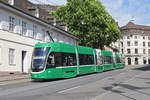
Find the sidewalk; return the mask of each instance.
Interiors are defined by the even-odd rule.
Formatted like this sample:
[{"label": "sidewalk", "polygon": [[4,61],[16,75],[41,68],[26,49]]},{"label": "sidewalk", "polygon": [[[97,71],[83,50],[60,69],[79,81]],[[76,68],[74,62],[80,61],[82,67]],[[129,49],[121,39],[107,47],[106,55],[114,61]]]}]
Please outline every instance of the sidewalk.
[{"label": "sidewalk", "polygon": [[9,72],[0,72],[0,82],[8,81],[15,80],[27,79],[31,78],[30,77],[29,73],[13,72],[15,73]]},{"label": "sidewalk", "polygon": [[[149,78],[150,74],[150,66],[145,67],[141,68],[138,69],[143,71],[143,72],[132,77],[125,81],[115,82],[115,84],[111,84],[110,86],[104,88],[105,92],[105,93],[102,94],[93,99],[94,100],[150,100],[150,76]],[[122,78],[117,77],[120,79]]]}]

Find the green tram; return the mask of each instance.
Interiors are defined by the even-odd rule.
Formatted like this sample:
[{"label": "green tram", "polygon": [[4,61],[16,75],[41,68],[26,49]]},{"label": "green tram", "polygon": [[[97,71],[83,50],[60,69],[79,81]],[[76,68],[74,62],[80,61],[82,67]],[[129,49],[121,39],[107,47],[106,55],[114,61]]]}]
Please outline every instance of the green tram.
[{"label": "green tram", "polygon": [[74,45],[61,43],[57,42],[52,42],[54,43],[40,43],[36,44],[34,49],[31,66],[31,72],[30,74],[32,79],[49,79],[66,78],[70,78],[75,77],[78,75],[89,74],[87,73],[101,72],[114,69],[121,68],[125,67],[124,60],[124,55],[121,54],[108,51],[106,51],[98,49],[93,49],[88,47],[78,46],[77,47]]}]

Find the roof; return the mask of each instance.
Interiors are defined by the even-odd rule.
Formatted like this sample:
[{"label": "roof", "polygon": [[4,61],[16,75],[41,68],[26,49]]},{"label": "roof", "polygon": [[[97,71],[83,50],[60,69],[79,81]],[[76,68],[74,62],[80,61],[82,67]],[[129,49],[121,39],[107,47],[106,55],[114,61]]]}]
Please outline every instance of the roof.
[{"label": "roof", "polygon": [[36,4],[36,6],[41,8],[42,9],[43,9],[48,12],[55,11],[56,11],[56,10],[59,6],[50,5],[40,4]]},{"label": "roof", "polygon": [[0,6],[5,8],[6,9],[11,11],[15,13],[28,18],[36,22],[47,26],[52,27],[52,29],[54,29],[64,34],[65,35],[66,35],[73,38],[77,40],[79,40],[79,38],[75,36],[75,35],[60,28],[56,27],[53,25],[45,21],[30,14],[23,10],[16,7],[10,5],[0,0]]},{"label": "roof", "polygon": [[[35,4],[28,0],[14,0],[14,5],[13,5],[14,7],[23,11],[27,13],[35,16],[35,12],[37,8],[39,12],[39,18],[51,24],[54,24],[55,23],[54,20],[55,16],[52,16],[50,13],[50,12],[55,11],[56,11],[56,9],[60,6],[45,4]],[[65,27],[60,26],[63,24],[57,20],[59,19],[56,19],[56,23],[57,23],[56,26],[64,30],[65,30]],[[1,1],[7,4],[8,4],[8,0],[0,0]]]},{"label": "roof", "polygon": [[133,22],[129,22],[128,24],[120,28],[121,30],[130,29],[135,29],[146,30],[150,30],[150,26],[140,25],[134,24]]}]

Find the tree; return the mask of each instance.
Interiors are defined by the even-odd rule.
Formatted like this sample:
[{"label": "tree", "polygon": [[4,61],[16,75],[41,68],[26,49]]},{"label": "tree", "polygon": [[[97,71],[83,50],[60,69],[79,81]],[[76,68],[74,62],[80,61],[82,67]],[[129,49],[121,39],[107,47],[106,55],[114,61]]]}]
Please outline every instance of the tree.
[{"label": "tree", "polygon": [[68,24],[68,29],[74,34],[80,38],[79,45],[92,47],[93,48],[101,48],[101,50],[104,46],[105,45],[109,45],[113,42],[114,42],[120,38],[121,34],[118,28],[114,19],[109,14],[105,9],[105,8],[101,3],[99,0],[67,0],[67,4],[58,8],[56,11],[57,12],[52,12],[52,16],[53,15],[60,21],[64,22]]}]

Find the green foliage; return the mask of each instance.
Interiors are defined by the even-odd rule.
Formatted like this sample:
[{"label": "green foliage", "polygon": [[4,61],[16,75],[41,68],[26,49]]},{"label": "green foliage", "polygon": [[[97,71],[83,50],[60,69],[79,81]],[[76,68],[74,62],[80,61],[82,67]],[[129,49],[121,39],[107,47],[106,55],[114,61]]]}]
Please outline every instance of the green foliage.
[{"label": "green foliage", "polygon": [[120,38],[121,34],[117,26],[115,21],[109,14],[105,9],[105,8],[101,3],[99,0],[67,0],[67,4],[64,6],[62,6],[55,11],[57,12],[52,12],[52,15],[56,16],[56,18],[60,21],[64,22],[68,24],[69,31],[70,31],[77,36],[80,37],[79,45],[92,47],[93,48],[102,48],[105,46],[103,45],[108,45],[114,42]]}]

